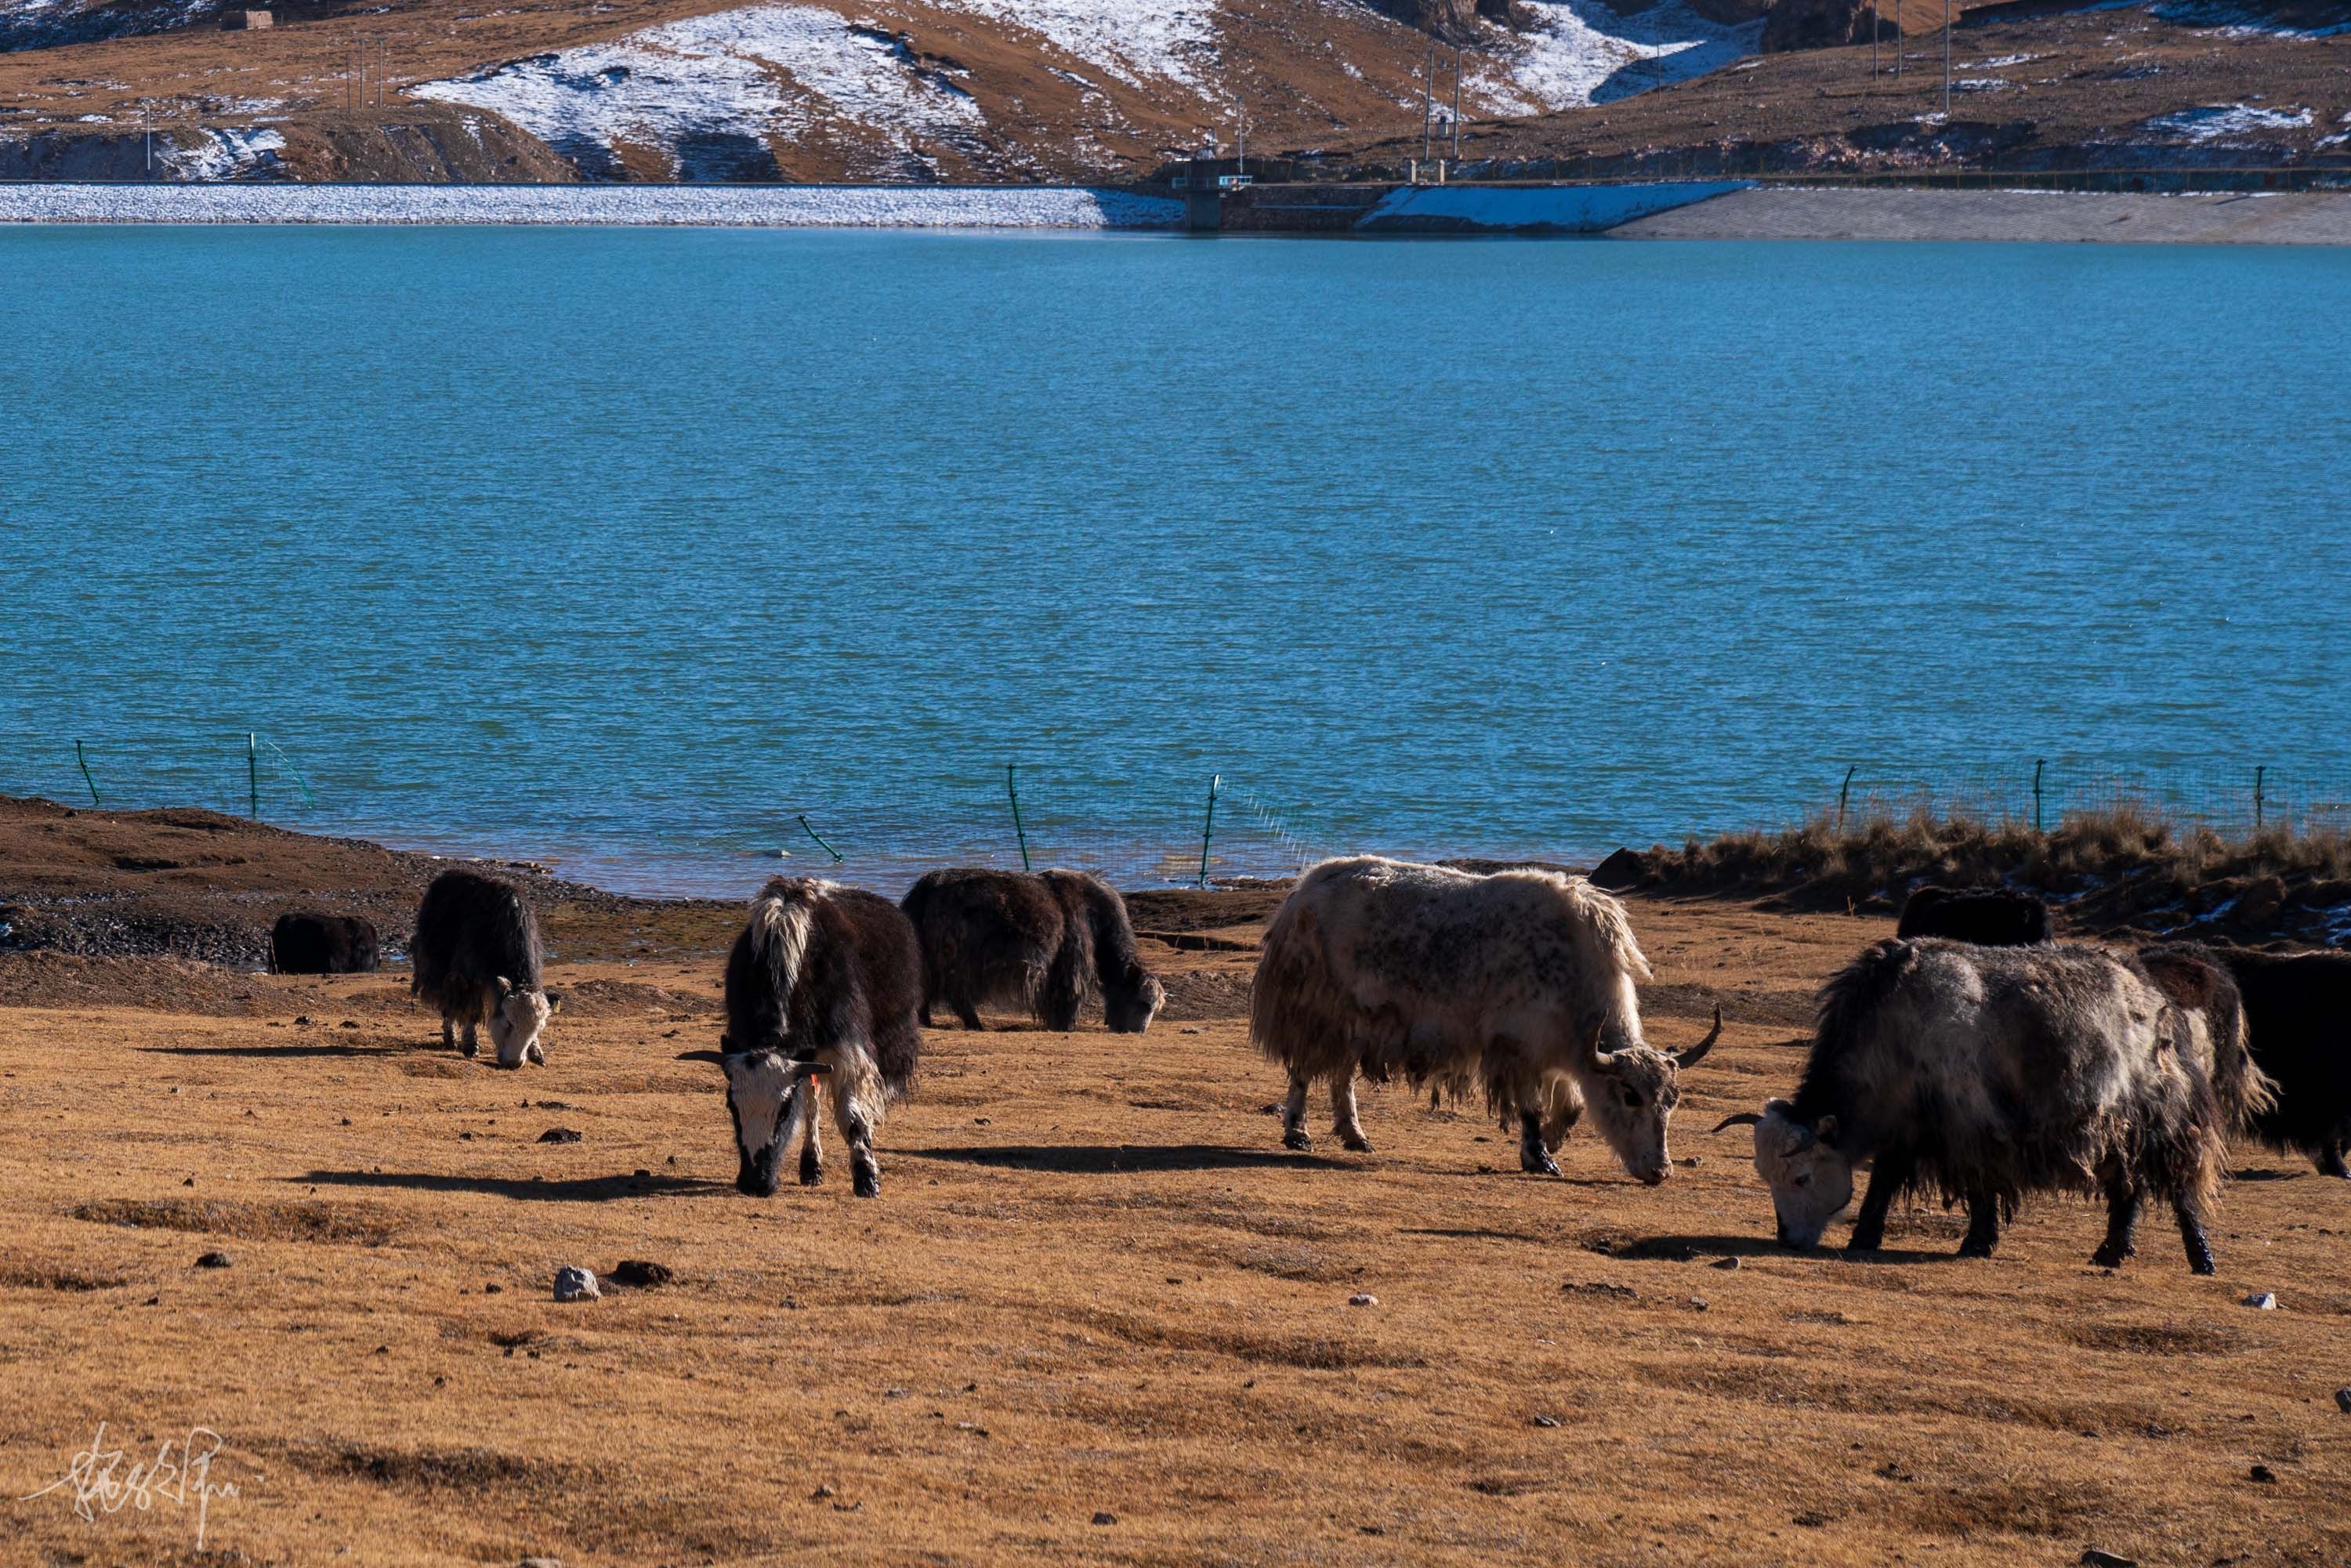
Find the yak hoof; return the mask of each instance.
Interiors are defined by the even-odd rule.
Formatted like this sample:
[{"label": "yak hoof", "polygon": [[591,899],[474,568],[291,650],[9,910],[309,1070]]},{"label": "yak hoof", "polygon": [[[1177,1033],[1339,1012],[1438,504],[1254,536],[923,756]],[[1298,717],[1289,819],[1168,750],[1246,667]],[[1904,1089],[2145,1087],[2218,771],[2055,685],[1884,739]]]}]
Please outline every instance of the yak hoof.
[{"label": "yak hoof", "polygon": [[1988,1259],[1993,1256],[1996,1242],[1970,1236],[1963,1239],[1958,1250],[1958,1257],[1971,1259]]},{"label": "yak hoof", "polygon": [[1338,1134],[1343,1147],[1345,1151],[1368,1154],[1374,1151],[1374,1146],[1368,1137],[1359,1131],[1351,1133],[1343,1131]]},{"label": "yak hoof", "polygon": [[1291,1128],[1285,1131],[1282,1141],[1284,1147],[1302,1152],[1311,1148],[1311,1134],[1304,1128]]},{"label": "yak hoof", "polygon": [[1875,1252],[1883,1249],[1883,1234],[1876,1232],[1865,1233],[1856,1231],[1848,1239],[1844,1250],[1849,1253]]},{"label": "yak hoof", "polygon": [[878,1168],[870,1165],[860,1163],[852,1166],[852,1186],[854,1195],[861,1198],[873,1198],[879,1196],[881,1185]]},{"label": "yak hoof", "polygon": [[2317,1167],[2319,1174],[2328,1176],[2351,1180],[2351,1165],[2347,1165],[2339,1155],[2329,1160],[2319,1163]]},{"label": "yak hoof", "polygon": [[467,1059],[473,1059],[478,1056],[479,1049],[477,1043],[471,1041],[464,1041],[458,1047],[461,1054]]},{"label": "yak hoof", "polygon": [[805,1186],[813,1186],[820,1185],[823,1179],[823,1168],[820,1161],[804,1150],[799,1160],[799,1184]]},{"label": "yak hoof", "polygon": [[2126,1260],[2137,1255],[2136,1246],[2126,1244],[2118,1246],[2110,1243],[2102,1246],[2094,1253],[2091,1260],[2094,1266],[2109,1269],[2120,1268]]},{"label": "yak hoof", "polygon": [[1546,1151],[1533,1151],[1521,1149],[1521,1169],[1528,1174],[1540,1174],[1554,1176],[1562,1176],[1563,1173],[1552,1156]]}]

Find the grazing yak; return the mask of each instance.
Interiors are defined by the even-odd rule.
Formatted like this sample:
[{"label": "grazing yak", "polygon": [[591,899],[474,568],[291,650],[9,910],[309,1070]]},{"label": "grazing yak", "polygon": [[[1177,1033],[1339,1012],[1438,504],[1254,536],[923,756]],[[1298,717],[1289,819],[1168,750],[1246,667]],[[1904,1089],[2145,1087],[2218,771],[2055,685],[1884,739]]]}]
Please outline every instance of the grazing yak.
[{"label": "grazing yak", "polygon": [[2323,1175],[2351,1177],[2344,1155],[2351,1141],[2351,954],[2325,951],[2283,954],[2221,947],[2212,955],[2230,970],[2241,994],[2254,1061],[2278,1086],[2277,1103],[2252,1121],[2252,1134],[2273,1148],[2307,1155]]},{"label": "grazing yak", "polygon": [[379,933],[371,921],[364,917],[288,913],[281,915],[273,925],[270,940],[270,971],[286,975],[321,975],[376,972],[381,966]]},{"label": "grazing yak", "polygon": [[1897,938],[1940,937],[1981,946],[2011,946],[2050,944],[2054,938],[2047,903],[2036,895],[2009,889],[1961,890],[1928,885],[1917,888],[1907,899],[1897,924]]},{"label": "grazing yak", "polygon": [[1382,1082],[1398,1075],[1459,1093],[1478,1082],[1507,1129],[1516,1117],[1525,1169],[1556,1171],[1546,1147],[1590,1105],[1603,1137],[1631,1176],[1654,1186],[1668,1176],[1667,1119],[1678,1097],[1677,1068],[1695,1064],[1713,1044],[1720,1028],[1677,1058],[1644,1042],[1633,982],[1650,974],[1620,903],[1577,876],[1520,868],[1486,875],[1364,856],[1325,862],[1308,871],[1277,913],[1265,937],[1251,998],[1251,1040],[1290,1074],[1283,1143],[1306,1149],[1305,1099],[1311,1081],[1328,1078],[1337,1135],[1349,1150],[1369,1150],[1358,1119],[1353,1083],[1357,1072]]},{"label": "grazing yak", "polygon": [[543,1030],[561,999],[543,989],[543,952],[533,913],[518,890],[506,882],[468,870],[454,869],[440,873],[428,888],[420,905],[412,948],[413,994],[441,1011],[444,1043],[457,1043],[466,1057],[477,1055],[476,1026],[486,1020],[499,1068],[516,1069],[528,1061],[544,1064]]},{"label": "grazing yak", "polygon": [[[1815,1040],[1796,1096],[1721,1123],[1754,1124],[1756,1168],[1771,1188],[1782,1244],[1808,1249],[1850,1200],[1855,1167],[1876,1161],[1847,1250],[1879,1248],[1889,1203],[1906,1192],[1930,1191],[1968,1206],[1970,1223],[1959,1255],[1988,1258],[2025,1193],[2055,1189],[2103,1191],[2108,1205],[2108,1231],[2093,1261],[2112,1268],[2132,1255],[2136,1216],[2148,1194],[2172,1205],[2192,1270],[2214,1270],[2204,1226],[2221,1178],[2231,1123],[2266,1104],[2268,1085],[2240,1050],[2214,1042],[2234,1029],[2217,1002],[2212,1019],[2192,1016],[2138,960],[2083,946],[1988,947],[1939,939],[1894,939],[1873,946],[1823,988]],[[2171,988],[2186,986],[2173,965]]]},{"label": "grazing yak", "polygon": [[921,1023],[930,1028],[933,1004],[945,1001],[969,1030],[982,1028],[977,1010],[982,1003],[998,1002],[1021,1007],[1051,1030],[1071,1031],[1090,987],[1099,985],[1108,1027],[1114,1032],[1144,1034],[1165,1000],[1162,984],[1144,970],[1121,894],[1097,876],[1061,869],[1032,874],[978,868],[935,870],[918,880],[901,903],[920,940],[924,979]]},{"label": "grazing yak", "polygon": [[920,1051],[921,956],[912,925],[895,905],[878,895],[822,881],[780,878],[770,881],[752,903],[748,922],[731,950],[723,980],[727,1023],[719,1051],[688,1051],[679,1059],[713,1061],[724,1070],[739,1156],[737,1188],[749,1196],[768,1197],[778,1188],[778,1160],[795,1137],[804,1135],[799,1180],[815,1186],[823,1176],[816,1099],[829,1086],[838,1127],[849,1148],[855,1196],[878,1197],[881,1175],[871,1144],[889,1095],[908,1090]]}]

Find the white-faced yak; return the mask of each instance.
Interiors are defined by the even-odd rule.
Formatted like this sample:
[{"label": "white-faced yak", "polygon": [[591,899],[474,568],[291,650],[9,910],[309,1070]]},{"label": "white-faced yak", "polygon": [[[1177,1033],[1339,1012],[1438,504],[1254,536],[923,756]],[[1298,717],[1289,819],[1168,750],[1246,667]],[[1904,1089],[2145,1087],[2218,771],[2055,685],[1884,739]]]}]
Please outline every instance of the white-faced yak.
[{"label": "white-faced yak", "polygon": [[[1354,1077],[1435,1085],[1457,1095],[1477,1083],[1507,1129],[1516,1120],[1526,1169],[1552,1169],[1547,1132],[1563,1133],[1589,1104],[1602,1136],[1630,1175],[1653,1186],[1668,1177],[1667,1120],[1678,1098],[1677,1068],[1695,1064],[1718,1039],[1720,1027],[1677,1058],[1644,1041],[1634,982],[1650,974],[1622,904],[1580,877],[1522,868],[1485,875],[1372,857],[1328,860],[1308,871],[1277,913],[1267,932],[1251,996],[1251,1040],[1290,1075],[1283,1142],[1306,1149],[1305,1101],[1311,1082],[1329,1080],[1336,1134],[1347,1149],[1369,1150],[1357,1114]],[[1549,1105],[1551,1130],[1537,1111]]]},{"label": "white-faced yak", "polygon": [[1821,990],[1815,1040],[1796,1096],[1724,1121],[1754,1125],[1755,1166],[1771,1188],[1782,1245],[1809,1249],[1851,1199],[1855,1168],[1875,1162],[1847,1250],[1878,1249],[1891,1201],[1923,1191],[1967,1205],[1970,1223],[1959,1255],[1988,1258],[2024,1195],[2060,1189],[2105,1194],[2108,1231],[2093,1261],[2112,1268],[2134,1253],[2133,1231],[2141,1203],[2151,1195],[2172,1206],[2192,1270],[2212,1272],[2206,1218],[2218,1195],[2231,1129],[2267,1102],[2269,1086],[2241,1050],[2241,1030],[2217,1008],[2211,1018],[2178,1002],[2138,960],[2084,946],[1983,947],[1943,939],[1891,940],[1871,946]]},{"label": "white-faced yak", "polygon": [[900,905],[918,932],[924,968],[923,1024],[929,1028],[933,1005],[947,1004],[967,1030],[979,1030],[978,1007],[993,1003],[1018,1007],[1051,1030],[1071,1031],[1089,990],[1099,988],[1108,1027],[1114,1032],[1144,1034],[1165,1002],[1165,989],[1144,967],[1122,896],[1099,876],[1061,869],[1031,874],[981,868],[956,868],[927,873],[914,884]]},{"label": "white-faced yak", "polygon": [[561,1000],[545,991],[541,976],[543,952],[532,911],[517,889],[504,882],[469,870],[451,869],[435,877],[421,902],[412,945],[413,993],[442,1014],[444,1043],[456,1043],[467,1057],[477,1055],[476,1026],[487,1021],[497,1066],[514,1070],[528,1061],[545,1064],[542,1033]]},{"label": "white-faced yak", "polygon": [[727,1023],[719,1051],[688,1051],[679,1059],[714,1061],[724,1070],[740,1161],[737,1186],[745,1194],[765,1197],[776,1192],[780,1153],[802,1136],[799,1180],[813,1186],[823,1176],[816,1100],[829,1090],[837,1125],[850,1151],[853,1191],[860,1197],[878,1197],[881,1176],[872,1143],[890,1096],[907,1092],[920,1054],[921,958],[912,925],[896,906],[878,895],[822,881],[779,878],[770,881],[752,903],[748,922],[731,950],[723,980]]}]

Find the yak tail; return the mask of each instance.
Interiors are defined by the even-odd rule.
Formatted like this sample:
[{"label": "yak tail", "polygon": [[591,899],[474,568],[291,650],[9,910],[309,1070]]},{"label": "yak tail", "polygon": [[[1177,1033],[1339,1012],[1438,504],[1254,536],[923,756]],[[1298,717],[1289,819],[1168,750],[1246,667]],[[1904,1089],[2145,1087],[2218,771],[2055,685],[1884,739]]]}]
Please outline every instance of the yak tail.
[{"label": "yak tail", "polygon": [[805,959],[813,921],[805,891],[772,882],[752,904],[749,928],[753,959],[766,968],[772,982],[779,1032],[789,1032],[789,1001]]},{"label": "yak tail", "polygon": [[2249,1044],[2249,1030],[2241,1003],[2233,987],[2226,987],[2208,1015],[2212,1051],[2211,1088],[2225,1127],[2232,1136],[2249,1134],[2260,1119],[2275,1110],[2280,1086],[2253,1061]]}]

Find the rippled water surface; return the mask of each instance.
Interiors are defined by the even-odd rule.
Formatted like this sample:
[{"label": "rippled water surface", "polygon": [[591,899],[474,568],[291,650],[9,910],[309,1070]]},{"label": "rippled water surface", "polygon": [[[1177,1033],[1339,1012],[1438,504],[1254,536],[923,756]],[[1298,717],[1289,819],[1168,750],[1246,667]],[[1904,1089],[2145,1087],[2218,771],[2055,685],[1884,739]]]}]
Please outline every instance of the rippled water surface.
[{"label": "rippled water surface", "polygon": [[2159,789],[2228,793],[2259,764],[2320,805],[2351,733],[2351,256],[2336,251],[2137,247],[1301,242],[827,233],[119,229],[1,232],[0,789],[88,800],[76,740],[107,803],[250,806],[246,734],[257,731],[263,815],[419,845],[541,854],[619,885],[734,893],[790,858],[888,885],[929,859],[1019,856],[1003,771],[1010,761],[1036,859],[1102,861],[1135,878],[1196,871],[1209,778],[1225,778],[1211,852],[1228,873],[1338,848],[1565,854],[1786,818],[1834,799],[1841,779],[2015,795],[2041,757],[2057,782],[2146,777]]}]

